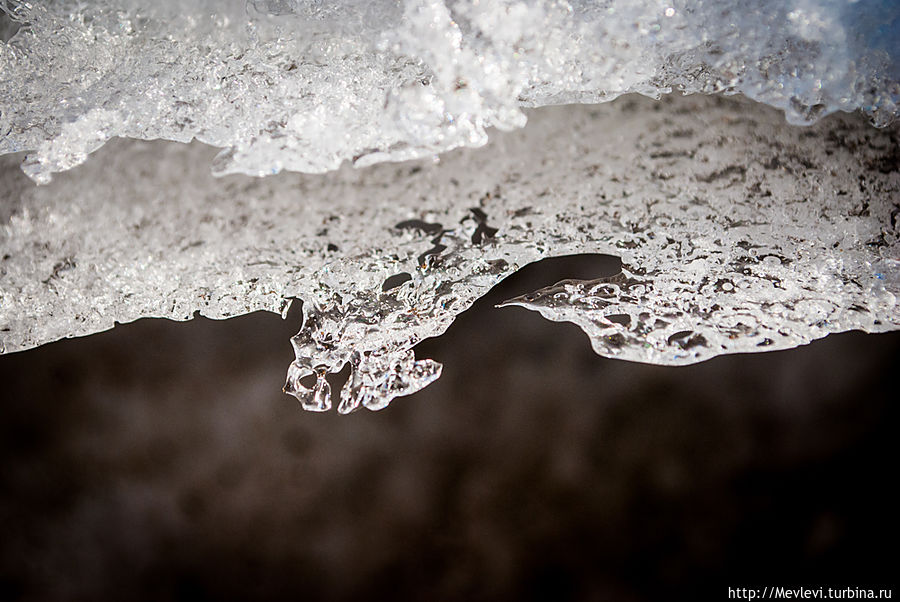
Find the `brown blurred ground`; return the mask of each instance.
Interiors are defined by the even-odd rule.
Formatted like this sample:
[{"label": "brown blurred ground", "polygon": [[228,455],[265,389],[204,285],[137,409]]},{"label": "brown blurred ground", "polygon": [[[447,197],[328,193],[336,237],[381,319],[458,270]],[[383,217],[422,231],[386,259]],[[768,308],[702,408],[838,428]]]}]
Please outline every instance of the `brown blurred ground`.
[{"label": "brown blurred ground", "polygon": [[550,323],[519,308],[493,309],[493,303],[566,277],[590,277],[615,268],[613,261],[561,260],[527,268],[463,315],[445,336],[420,345],[417,355],[446,363],[439,382],[379,413],[361,412],[348,417],[305,413],[279,389],[292,354],[288,343],[299,316],[252,315],[223,322],[145,320],[101,334],[0,358],[0,600],[247,599],[585,600],[726,599],[728,584],[892,585],[897,567],[897,407],[894,398],[900,335],[844,334],[787,352],[724,357],[688,368],[663,368],[598,358],[575,326]]}]

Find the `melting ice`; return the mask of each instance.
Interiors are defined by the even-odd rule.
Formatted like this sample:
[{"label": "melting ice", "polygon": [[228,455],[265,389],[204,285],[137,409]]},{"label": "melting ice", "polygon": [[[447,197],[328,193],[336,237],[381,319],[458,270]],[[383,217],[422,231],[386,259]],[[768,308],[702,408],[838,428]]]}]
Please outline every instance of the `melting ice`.
[{"label": "melting ice", "polygon": [[[3,0],[0,53],[0,186],[0,351],[13,352],[68,336],[88,334],[145,316],[222,318],[260,309],[283,312],[293,298],[302,301],[304,315],[285,389],[310,410],[327,410],[334,404],[326,375],[351,366],[337,410],[378,409],[439,377],[440,363],[415,357],[413,346],[438,334],[498,281],[530,262],[559,254],[604,253],[622,257],[622,272],[611,278],[563,281],[506,302],[582,327],[599,355],[662,364],[688,364],[721,354],[788,348],[850,328],[875,332],[898,328],[900,183],[898,133],[900,6],[891,1],[657,2],[430,1],[329,3],[277,0],[140,3],[136,0],[27,2]],[[655,97],[672,91],[741,94],[760,103],[705,95],[651,100],[625,93]]]}]

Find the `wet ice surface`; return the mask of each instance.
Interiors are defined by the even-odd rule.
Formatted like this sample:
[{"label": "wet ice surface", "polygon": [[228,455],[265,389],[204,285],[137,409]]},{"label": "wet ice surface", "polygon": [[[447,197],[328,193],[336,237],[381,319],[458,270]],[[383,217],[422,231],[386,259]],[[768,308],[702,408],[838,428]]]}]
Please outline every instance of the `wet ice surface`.
[{"label": "wet ice surface", "polygon": [[214,179],[207,168],[216,150],[200,145],[116,141],[82,166],[56,177],[49,186],[33,186],[8,159],[3,174],[2,293],[0,316],[3,349],[8,353],[64,337],[93,333],[146,315],[188,320],[195,312],[217,319],[261,309],[283,312],[290,297],[302,300],[304,316],[286,386],[307,409],[328,410],[333,396],[323,375],[351,365],[351,375],[341,394],[339,412],[382,408],[395,397],[418,391],[440,375],[439,363],[414,357],[412,348],[423,339],[441,334],[457,316],[500,280],[530,262],[557,255],[600,253],[621,257],[623,271],[614,277],[563,282],[508,301],[581,326],[600,355],[657,364],[688,364],[726,353],[792,348],[833,332],[857,329],[873,332],[897,329],[900,316],[894,299],[900,290],[897,219],[900,214],[897,129],[874,129],[858,117],[831,115],[810,128],[786,127],[782,113],[755,103],[711,97],[671,98],[663,102],[630,96],[605,105],[545,108],[531,112],[526,129],[496,135],[487,147],[450,152],[437,163],[425,161],[342,169],[329,175],[286,174],[260,179],[237,175]]},{"label": "wet ice surface", "polygon": [[273,174],[285,169],[315,173],[336,169],[345,161],[361,166],[383,161],[425,157],[461,146],[485,145],[488,128],[512,129],[525,125],[523,106],[604,101],[632,91],[653,96],[672,91],[740,93],[783,110],[791,123],[808,123],[834,111],[862,110],[878,125],[896,118],[900,99],[900,5],[890,0],[763,0],[607,0],[599,1],[351,0],[332,2],[293,0],[250,0],[35,2],[4,0],[0,5],[10,16],[0,29],[9,42],[0,44],[0,154],[28,150],[24,171],[39,183],[80,163],[114,136],[202,142],[225,149],[211,162],[215,173]]}]

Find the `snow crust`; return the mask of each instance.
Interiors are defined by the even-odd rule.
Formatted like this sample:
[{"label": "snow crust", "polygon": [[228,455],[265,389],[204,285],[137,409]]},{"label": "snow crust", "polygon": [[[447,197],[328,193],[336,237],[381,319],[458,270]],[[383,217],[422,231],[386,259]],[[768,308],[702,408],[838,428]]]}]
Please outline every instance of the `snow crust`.
[{"label": "snow crust", "polygon": [[114,0],[33,2],[1,0],[0,7],[8,16],[0,51],[0,154],[27,151],[23,169],[36,182],[47,183],[53,174],[76,166],[113,137],[203,142],[224,150],[211,161],[215,174],[269,175],[285,170],[318,173],[336,169],[345,161],[361,167],[382,161],[422,158],[462,146],[477,147],[487,143],[487,128],[512,129],[525,125],[524,107],[564,103],[597,103],[631,91],[655,97],[671,91],[740,93],[783,110],[790,123],[809,123],[831,112],[861,110],[878,126],[896,118],[900,99],[900,4],[891,0],[495,0],[346,0],[338,3],[315,0]]}]

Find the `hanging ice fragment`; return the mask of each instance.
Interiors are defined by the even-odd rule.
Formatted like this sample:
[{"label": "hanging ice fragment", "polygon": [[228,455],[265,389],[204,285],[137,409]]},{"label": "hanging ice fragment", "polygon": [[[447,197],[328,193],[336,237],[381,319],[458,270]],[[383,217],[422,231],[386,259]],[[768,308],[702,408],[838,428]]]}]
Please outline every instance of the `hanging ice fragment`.
[{"label": "hanging ice fragment", "polygon": [[[752,103],[693,96],[662,103],[629,98],[597,107],[562,107],[532,112],[528,128],[499,136],[484,149],[452,152],[441,161],[344,169],[328,176],[211,177],[207,168],[212,151],[199,145],[118,143],[46,186],[31,185],[9,160],[2,175],[5,225],[0,240],[0,341],[7,352],[149,316],[188,319],[196,312],[220,318],[260,309],[281,312],[290,297],[303,301],[304,324],[293,342],[296,357],[284,388],[309,409],[325,410],[334,402],[325,375],[350,364],[351,376],[341,392],[339,411],[382,408],[394,397],[414,392],[439,377],[440,364],[414,358],[412,349],[419,341],[442,333],[457,316],[504,277],[528,263],[558,254],[601,253],[622,257],[622,274],[593,282],[567,281],[513,301],[555,320],[570,320],[583,327],[601,355],[665,364],[684,364],[727,353],[787,348],[845,329],[880,331],[898,328],[900,180],[897,129],[876,130],[855,118],[832,116],[809,128],[784,127],[781,115]],[[299,381],[314,374],[312,389]]]}]

